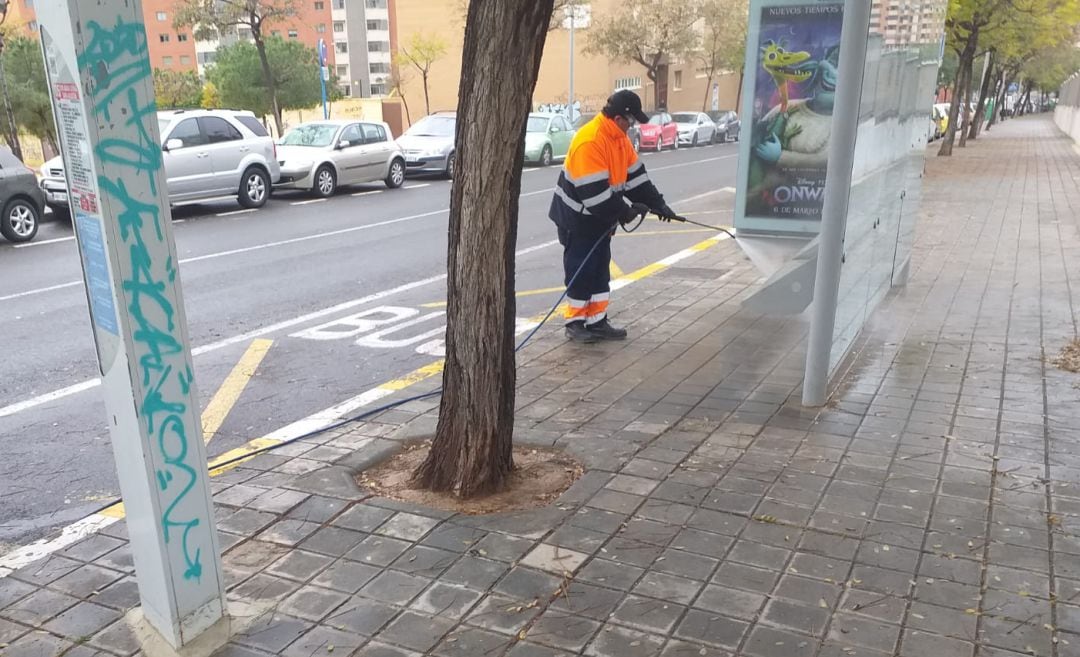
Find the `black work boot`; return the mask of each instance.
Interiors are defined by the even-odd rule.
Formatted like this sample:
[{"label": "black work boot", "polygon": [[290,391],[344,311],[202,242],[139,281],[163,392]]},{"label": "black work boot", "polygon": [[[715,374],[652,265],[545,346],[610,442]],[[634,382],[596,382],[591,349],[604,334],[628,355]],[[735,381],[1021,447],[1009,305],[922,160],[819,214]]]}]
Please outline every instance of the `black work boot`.
[{"label": "black work boot", "polygon": [[611,325],[606,317],[595,324],[586,325],[586,329],[598,339],[603,340],[624,340],[627,336],[627,331],[622,328],[617,328]]},{"label": "black work boot", "polygon": [[578,320],[566,324],[565,329],[565,333],[568,339],[575,342],[586,343],[594,343],[602,339],[587,328],[583,320]]}]

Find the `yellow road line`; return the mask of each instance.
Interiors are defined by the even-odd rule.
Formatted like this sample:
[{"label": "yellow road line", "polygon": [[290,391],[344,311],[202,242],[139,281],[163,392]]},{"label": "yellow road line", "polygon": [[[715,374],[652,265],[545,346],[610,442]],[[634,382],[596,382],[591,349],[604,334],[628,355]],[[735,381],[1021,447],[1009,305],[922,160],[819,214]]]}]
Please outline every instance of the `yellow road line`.
[{"label": "yellow road line", "polygon": [[624,273],[615,262],[612,258],[609,262],[609,270],[611,279],[616,279],[622,277]]},{"label": "yellow road line", "polygon": [[203,436],[205,442],[209,443],[219,430],[248,383],[274,341],[265,339],[257,339],[253,341],[217,391],[202,413]]},{"label": "yellow road line", "polygon": [[620,238],[633,237],[638,237],[664,235],[693,233],[710,232],[715,232],[710,229],[704,228],[694,228],[690,229],[674,229],[651,231],[635,231],[630,233],[620,232],[615,236]]}]

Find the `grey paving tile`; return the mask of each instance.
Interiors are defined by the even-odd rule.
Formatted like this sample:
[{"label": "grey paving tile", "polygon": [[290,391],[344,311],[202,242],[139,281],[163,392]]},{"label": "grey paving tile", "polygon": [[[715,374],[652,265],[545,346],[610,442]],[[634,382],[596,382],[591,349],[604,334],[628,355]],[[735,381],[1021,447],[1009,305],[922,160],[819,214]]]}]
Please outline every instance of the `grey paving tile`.
[{"label": "grey paving tile", "polygon": [[606,625],[601,628],[596,637],[585,650],[584,654],[590,657],[654,657],[660,653],[665,641],[662,635],[646,633],[614,625]]},{"label": "grey paving tile", "polygon": [[305,585],[295,592],[282,602],[278,609],[284,613],[304,619],[317,622],[323,619],[347,600],[349,596],[342,592],[325,589],[311,585]]},{"label": "grey paving tile", "polygon": [[71,596],[46,589],[40,589],[0,611],[0,616],[12,621],[37,627],[66,610],[76,605],[79,600]]},{"label": "grey paving tile", "polygon": [[468,624],[506,635],[515,636],[541,612],[539,601],[527,602],[511,598],[495,595],[489,595],[484,597],[468,616],[466,620]]},{"label": "grey paving tile", "polygon": [[366,640],[364,637],[321,625],[316,625],[291,644],[281,653],[282,657],[314,657],[318,655],[331,655],[338,654],[347,655],[358,649]]},{"label": "grey paving tile", "polygon": [[430,580],[407,574],[388,570],[379,575],[361,589],[360,594],[366,597],[392,604],[401,605],[406,605],[424,590],[432,582]]},{"label": "grey paving tile", "polygon": [[686,640],[733,650],[739,643],[749,627],[749,623],[713,613],[690,609],[682,620],[675,632],[676,637]]},{"label": "grey paving tile", "polygon": [[600,623],[583,617],[553,610],[548,610],[541,615],[531,627],[527,634],[529,641],[574,652],[580,651],[592,638],[600,627]]},{"label": "grey paving tile", "polygon": [[669,602],[656,599],[630,595],[619,606],[612,615],[611,619],[616,623],[642,630],[663,633],[669,632],[686,610],[684,606]]},{"label": "grey paving tile", "polygon": [[322,621],[322,624],[351,634],[366,636],[374,636],[396,616],[402,610],[380,601],[359,596],[354,596],[341,605]]},{"label": "grey paving tile", "polygon": [[437,657],[473,657],[477,655],[492,655],[501,654],[513,643],[513,638],[475,628],[459,628],[450,633],[432,650],[431,654]]}]

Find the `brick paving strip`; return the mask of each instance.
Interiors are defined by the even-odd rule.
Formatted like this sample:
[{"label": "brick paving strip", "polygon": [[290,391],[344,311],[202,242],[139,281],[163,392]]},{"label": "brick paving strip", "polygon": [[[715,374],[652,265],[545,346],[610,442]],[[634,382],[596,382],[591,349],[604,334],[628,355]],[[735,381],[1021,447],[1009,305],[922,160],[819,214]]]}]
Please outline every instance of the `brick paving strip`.
[{"label": "brick paving strip", "polygon": [[[739,307],[759,279],[730,241],[619,294],[618,319],[629,324],[632,339],[623,344],[573,345],[549,329],[523,352],[519,375],[517,442],[565,448],[586,463],[587,473],[549,509],[487,517],[463,517],[365,496],[350,483],[352,472],[434,426],[437,403],[413,403],[368,422],[258,457],[213,480],[231,598],[273,604],[274,609],[218,654],[223,657],[282,656],[597,657],[961,657],[1080,656],[1080,377],[1056,370],[1047,361],[1078,334],[1073,290],[1080,280],[1080,153],[1044,116],[1004,123],[950,160],[929,158],[910,284],[883,303],[858,342],[858,352],[828,408],[813,412],[798,406],[805,328],[799,320],[762,317]],[[0,649],[3,655],[133,655],[139,650],[121,615],[138,602],[124,525],[119,524],[0,580]]]}]

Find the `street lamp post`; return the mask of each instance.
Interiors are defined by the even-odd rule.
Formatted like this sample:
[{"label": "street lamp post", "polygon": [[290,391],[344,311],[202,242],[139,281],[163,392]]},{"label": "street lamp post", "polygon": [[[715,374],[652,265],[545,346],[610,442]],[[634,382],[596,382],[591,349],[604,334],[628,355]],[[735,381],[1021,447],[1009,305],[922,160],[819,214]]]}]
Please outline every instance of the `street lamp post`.
[{"label": "street lamp post", "polygon": [[[13,111],[10,102],[3,60],[3,54],[5,43],[2,32],[0,32],[0,93],[3,97],[4,112],[6,116],[9,145],[14,155],[21,161],[23,158]],[[6,20],[9,4],[9,0],[0,0],[0,26]]]}]

